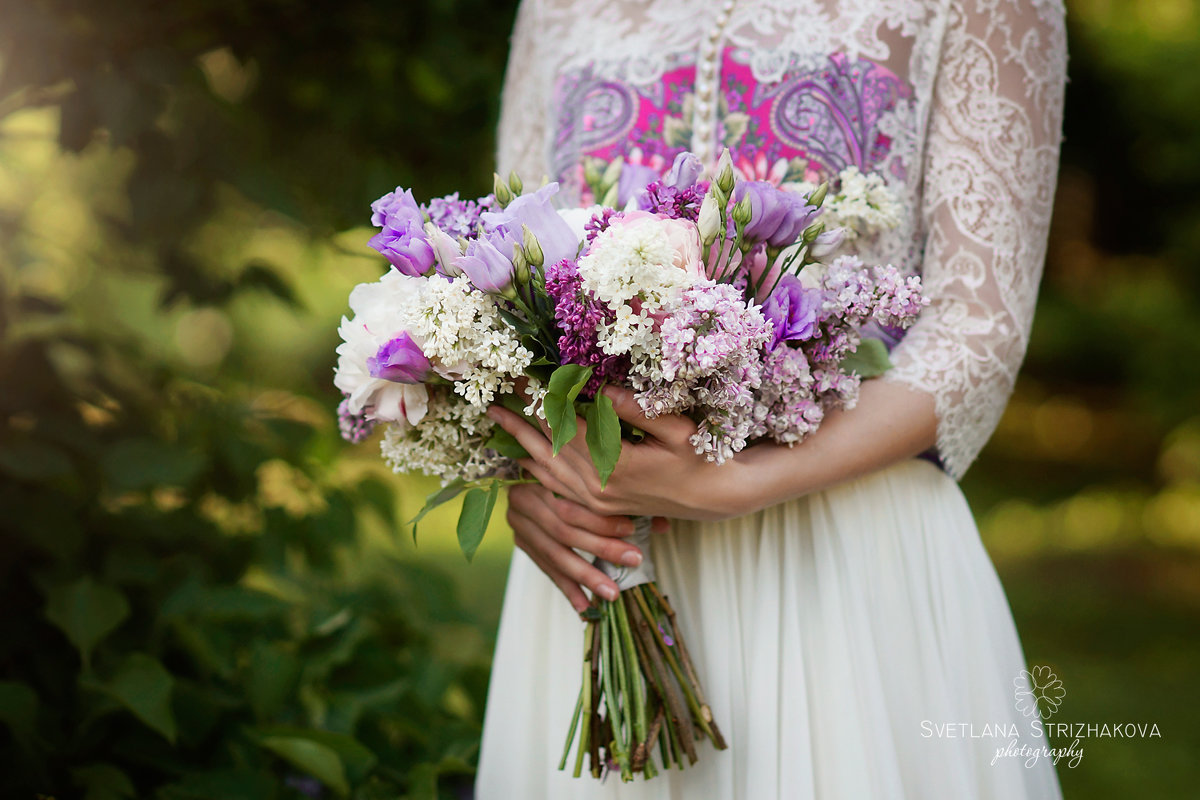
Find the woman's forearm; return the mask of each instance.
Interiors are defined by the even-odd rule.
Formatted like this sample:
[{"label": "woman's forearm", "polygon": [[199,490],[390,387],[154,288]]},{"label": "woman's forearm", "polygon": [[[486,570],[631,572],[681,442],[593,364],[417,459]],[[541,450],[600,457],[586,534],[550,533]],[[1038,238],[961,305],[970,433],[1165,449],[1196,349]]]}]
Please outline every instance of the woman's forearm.
[{"label": "woman's forearm", "polygon": [[856,478],[918,455],[935,446],[937,421],[933,396],[879,379],[863,382],[857,405],[853,410],[832,412],[826,417],[817,433],[799,445],[790,448],[773,444],[763,444],[748,449],[738,456],[739,482],[745,489],[751,512]]}]

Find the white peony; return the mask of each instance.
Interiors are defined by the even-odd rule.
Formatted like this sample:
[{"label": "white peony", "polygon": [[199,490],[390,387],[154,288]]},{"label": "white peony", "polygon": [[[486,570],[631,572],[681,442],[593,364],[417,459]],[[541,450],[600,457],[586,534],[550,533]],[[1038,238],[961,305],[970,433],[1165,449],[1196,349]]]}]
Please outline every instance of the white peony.
[{"label": "white peony", "polygon": [[406,303],[419,294],[424,279],[404,275],[395,270],[389,270],[379,281],[360,284],[351,292],[349,303],[355,314],[352,320],[343,317],[339,330],[343,343],[335,350],[339,356],[334,379],[335,386],[347,395],[348,409],[352,414],[365,414],[367,418],[382,422],[391,422],[404,426],[417,424],[427,413],[428,393],[424,385],[399,383],[371,376],[367,361],[376,355],[384,344],[405,331],[399,311]]}]

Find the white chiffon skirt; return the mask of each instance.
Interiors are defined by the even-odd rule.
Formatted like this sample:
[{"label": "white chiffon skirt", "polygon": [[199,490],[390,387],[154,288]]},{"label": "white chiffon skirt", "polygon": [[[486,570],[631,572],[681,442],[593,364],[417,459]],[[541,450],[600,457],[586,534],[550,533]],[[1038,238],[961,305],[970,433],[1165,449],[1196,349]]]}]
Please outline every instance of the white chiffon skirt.
[{"label": "white chiffon skirt", "polygon": [[856,481],[745,517],[718,523],[674,523],[671,533],[654,536],[653,553],[661,587],[675,606],[706,695],[730,748],[720,752],[699,741],[697,765],[624,785],[614,773],[602,782],[557,771],[581,676],[582,623],[548,578],[519,550],[513,555],[492,672],[476,789],[476,800],[524,800],[576,798],[717,798],[734,800],[1039,799],[1061,797],[1053,766],[1046,758],[996,757],[1019,730],[1018,746],[1043,747],[1014,703],[1014,680],[1026,666],[1008,604],[958,485],[928,461],[909,461]]}]

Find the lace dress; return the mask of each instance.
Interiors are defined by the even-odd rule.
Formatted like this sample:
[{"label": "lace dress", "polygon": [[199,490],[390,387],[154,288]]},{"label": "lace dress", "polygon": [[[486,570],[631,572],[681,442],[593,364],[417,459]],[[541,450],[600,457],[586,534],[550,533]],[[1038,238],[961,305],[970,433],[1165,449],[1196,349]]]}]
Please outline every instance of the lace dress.
[{"label": "lace dress", "polygon": [[704,752],[697,766],[634,784],[573,780],[556,769],[579,680],[581,624],[550,582],[520,550],[513,557],[492,676],[477,787],[478,798],[1058,798],[1058,784],[1048,760],[996,755],[1012,743],[1038,749],[1048,743],[1014,705],[1013,687],[1024,661],[1006,600],[957,483],[998,423],[1026,347],[1044,255],[1057,169],[1066,56],[1062,5],[1050,0],[525,0],[517,16],[499,134],[499,169],[558,180],[568,198],[585,194],[584,172],[618,156],[641,171],[664,171],[682,149],[713,159],[726,146],[745,177],[783,183],[834,177],[849,167],[881,176],[903,207],[899,226],[854,242],[863,259],[921,273],[931,304],[891,354],[896,367],[883,378],[934,396],[938,421],[936,461],[916,460],[749,516],[720,523],[679,523],[652,543],[660,581],[679,610],[702,679],[731,749]]}]

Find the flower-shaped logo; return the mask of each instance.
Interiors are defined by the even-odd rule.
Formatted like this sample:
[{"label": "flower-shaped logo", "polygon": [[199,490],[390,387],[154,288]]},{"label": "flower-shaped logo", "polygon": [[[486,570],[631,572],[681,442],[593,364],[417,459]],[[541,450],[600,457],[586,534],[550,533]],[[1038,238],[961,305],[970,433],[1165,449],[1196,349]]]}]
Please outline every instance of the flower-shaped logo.
[{"label": "flower-shaped logo", "polygon": [[1027,717],[1040,716],[1041,719],[1047,719],[1057,711],[1066,693],[1065,688],[1059,678],[1047,666],[1036,666],[1031,670],[1023,670],[1014,680],[1016,702],[1015,708]]}]

